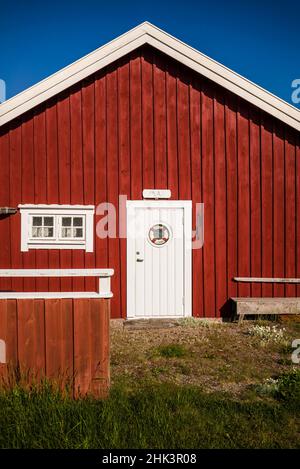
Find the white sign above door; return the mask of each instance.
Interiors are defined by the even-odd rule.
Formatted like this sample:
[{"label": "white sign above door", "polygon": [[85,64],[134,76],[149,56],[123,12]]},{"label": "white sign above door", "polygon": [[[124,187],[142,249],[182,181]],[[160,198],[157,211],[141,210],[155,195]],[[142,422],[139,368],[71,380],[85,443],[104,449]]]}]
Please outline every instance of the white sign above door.
[{"label": "white sign above door", "polygon": [[171,196],[171,191],[168,189],[144,189],[143,192],[143,198],[148,199],[169,199]]}]

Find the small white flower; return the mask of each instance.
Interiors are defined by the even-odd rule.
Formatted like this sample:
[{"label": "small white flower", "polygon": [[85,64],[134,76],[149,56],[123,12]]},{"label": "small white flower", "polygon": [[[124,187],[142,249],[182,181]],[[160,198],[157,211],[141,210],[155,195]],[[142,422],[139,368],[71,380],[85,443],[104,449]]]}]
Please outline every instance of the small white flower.
[{"label": "small white flower", "polygon": [[285,328],[280,328],[277,326],[271,326],[253,325],[249,330],[250,335],[259,337],[262,341],[263,342],[272,342],[279,343],[283,341],[284,339]]}]

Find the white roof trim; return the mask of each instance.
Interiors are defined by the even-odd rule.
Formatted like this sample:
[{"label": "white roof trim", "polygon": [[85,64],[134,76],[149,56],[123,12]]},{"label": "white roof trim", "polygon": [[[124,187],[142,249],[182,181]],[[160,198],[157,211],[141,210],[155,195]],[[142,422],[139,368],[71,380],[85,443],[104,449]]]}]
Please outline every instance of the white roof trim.
[{"label": "white roof trim", "polygon": [[215,82],[282,121],[300,131],[300,110],[291,105],[243,77],[158,28],[147,22],[140,25],[66,67],[1,104],[0,105],[0,126],[6,123],[92,74],[108,65],[144,44],[149,44],[199,73]]}]

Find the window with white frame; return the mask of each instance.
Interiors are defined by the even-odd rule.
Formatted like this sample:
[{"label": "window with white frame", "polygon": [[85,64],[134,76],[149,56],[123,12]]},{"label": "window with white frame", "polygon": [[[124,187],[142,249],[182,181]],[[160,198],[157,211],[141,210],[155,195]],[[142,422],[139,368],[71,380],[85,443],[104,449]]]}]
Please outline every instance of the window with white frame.
[{"label": "window with white frame", "polygon": [[19,205],[21,216],[21,251],[27,251],[31,249],[83,249],[89,252],[93,252],[93,228],[94,206],[64,205],[27,205]]}]

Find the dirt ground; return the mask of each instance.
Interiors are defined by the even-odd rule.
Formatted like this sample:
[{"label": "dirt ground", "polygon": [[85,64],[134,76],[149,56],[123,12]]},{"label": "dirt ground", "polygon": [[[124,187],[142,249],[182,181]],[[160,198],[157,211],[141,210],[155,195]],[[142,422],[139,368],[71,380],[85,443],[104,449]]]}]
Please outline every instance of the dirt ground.
[{"label": "dirt ground", "polygon": [[[139,381],[164,382],[170,382],[182,385],[197,385],[207,392],[228,392],[233,395],[240,396],[251,389],[255,385],[264,383],[268,378],[274,378],[295,366],[290,358],[293,351],[291,344],[294,339],[300,338],[300,321],[295,319],[280,321],[245,321],[240,327],[235,323],[223,323],[191,319],[169,328],[156,328],[136,329],[124,326],[122,320],[111,320],[111,372],[112,384],[124,379],[131,386],[138,385]],[[266,336],[262,338],[256,330],[258,325]],[[277,337],[277,331],[281,331],[281,337]]]}]

